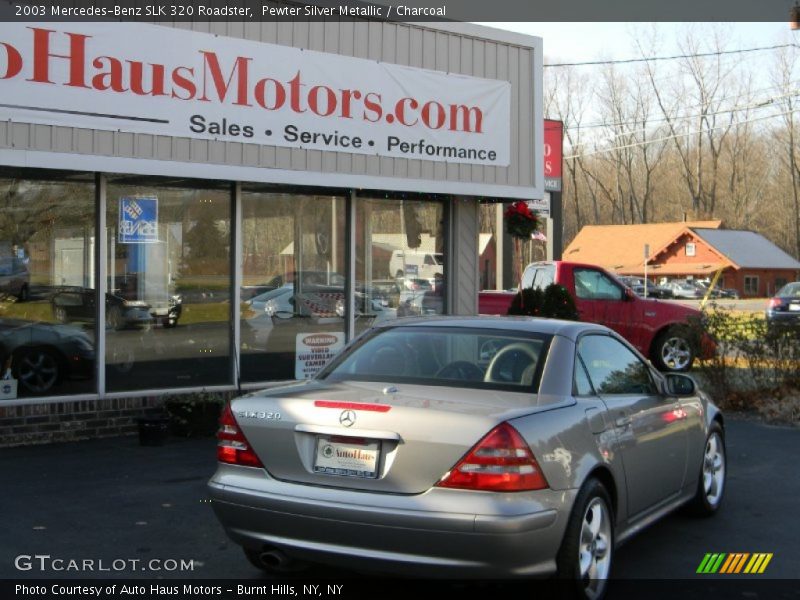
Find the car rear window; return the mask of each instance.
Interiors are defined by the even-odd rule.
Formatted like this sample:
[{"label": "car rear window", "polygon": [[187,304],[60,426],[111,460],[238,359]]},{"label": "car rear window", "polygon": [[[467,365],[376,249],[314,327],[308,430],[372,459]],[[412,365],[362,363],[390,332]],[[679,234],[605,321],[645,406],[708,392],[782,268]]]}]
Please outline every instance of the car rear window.
[{"label": "car rear window", "polygon": [[434,327],[414,327],[406,326],[373,330],[340,355],[319,374],[318,378],[333,381],[355,380],[473,388],[536,392],[550,342],[551,336],[542,334],[478,328]]}]

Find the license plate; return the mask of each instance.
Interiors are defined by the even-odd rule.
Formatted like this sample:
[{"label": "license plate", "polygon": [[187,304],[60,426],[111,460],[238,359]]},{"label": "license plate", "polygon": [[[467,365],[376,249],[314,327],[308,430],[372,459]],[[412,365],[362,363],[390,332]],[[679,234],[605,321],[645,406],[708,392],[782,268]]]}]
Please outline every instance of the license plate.
[{"label": "license plate", "polygon": [[314,466],[314,471],[325,474],[365,478],[377,478],[377,470],[380,454],[380,442],[369,440],[349,440],[345,438],[335,439],[324,436],[318,436]]},{"label": "license plate", "polygon": [[800,311],[800,303],[790,303],[789,306],[789,310],[792,311]]}]

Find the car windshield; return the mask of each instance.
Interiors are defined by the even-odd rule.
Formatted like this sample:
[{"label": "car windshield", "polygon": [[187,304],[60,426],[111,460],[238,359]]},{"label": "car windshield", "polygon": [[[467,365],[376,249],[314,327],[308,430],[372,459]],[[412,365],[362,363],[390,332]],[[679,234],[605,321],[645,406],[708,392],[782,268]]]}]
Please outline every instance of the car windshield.
[{"label": "car windshield", "polygon": [[795,282],[786,285],[778,292],[777,297],[788,298],[800,298],[800,282]]},{"label": "car windshield", "polygon": [[331,381],[359,380],[392,383],[406,383],[514,391],[536,392],[551,337],[543,334],[474,328],[404,326],[378,329],[371,331],[333,361],[319,374],[319,378]]}]

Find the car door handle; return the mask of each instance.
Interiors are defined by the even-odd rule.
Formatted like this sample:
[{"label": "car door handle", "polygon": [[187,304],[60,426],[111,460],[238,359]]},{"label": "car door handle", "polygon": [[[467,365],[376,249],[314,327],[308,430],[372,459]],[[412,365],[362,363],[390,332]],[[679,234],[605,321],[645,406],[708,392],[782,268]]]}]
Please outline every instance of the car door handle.
[{"label": "car door handle", "polygon": [[619,416],[615,421],[615,425],[618,427],[623,428],[629,426],[631,423],[631,418],[628,416]]}]

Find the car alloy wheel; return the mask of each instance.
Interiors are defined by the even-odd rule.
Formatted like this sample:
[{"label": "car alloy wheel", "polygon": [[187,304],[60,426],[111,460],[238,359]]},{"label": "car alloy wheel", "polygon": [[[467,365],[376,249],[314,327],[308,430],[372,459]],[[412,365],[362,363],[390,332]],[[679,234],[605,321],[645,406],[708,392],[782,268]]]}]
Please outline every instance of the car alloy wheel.
[{"label": "car alloy wheel", "polygon": [[726,456],[724,432],[720,424],[715,421],[710,427],[706,441],[695,495],[688,507],[690,512],[698,516],[705,517],[715,515],[723,500],[726,482]]},{"label": "car alloy wheel", "polygon": [[610,516],[605,502],[599,497],[594,497],[584,513],[580,538],[578,560],[580,577],[585,587],[588,597],[597,597],[602,592],[610,570],[611,558],[611,549]]},{"label": "car alloy wheel", "polygon": [[718,505],[721,500],[725,483],[725,462],[724,447],[721,437],[718,432],[712,432],[707,441],[703,461],[703,487],[708,504],[714,507]]},{"label": "car alloy wheel", "polygon": [[684,327],[672,327],[658,335],[654,343],[652,355],[654,364],[661,370],[668,372],[681,372],[686,371],[691,367],[695,357],[695,352],[690,331]]},{"label": "car alloy wheel", "polygon": [[557,557],[558,577],[565,580],[571,580],[568,584],[572,597],[588,600],[598,600],[604,596],[612,564],[614,547],[613,524],[610,499],[606,489],[597,479],[589,479],[584,485],[576,498],[562,544]]},{"label": "car alloy wheel", "polygon": [[46,393],[57,383],[59,376],[59,366],[58,361],[52,353],[43,349],[30,349],[19,355],[18,360],[17,372],[18,378],[25,389],[36,394]]},{"label": "car alloy wheel", "polygon": [[682,370],[688,367],[692,354],[691,349],[688,343],[684,338],[678,337],[669,337],[661,347],[661,354],[662,360],[666,366],[673,370]]}]

